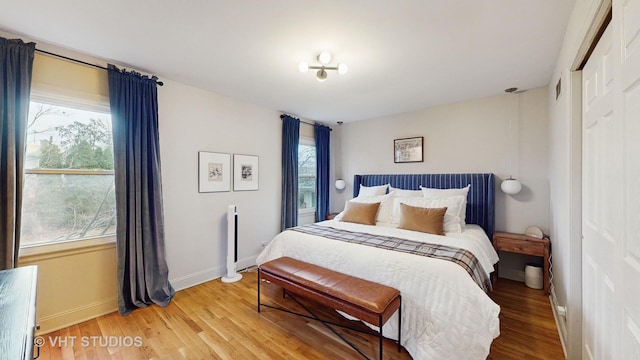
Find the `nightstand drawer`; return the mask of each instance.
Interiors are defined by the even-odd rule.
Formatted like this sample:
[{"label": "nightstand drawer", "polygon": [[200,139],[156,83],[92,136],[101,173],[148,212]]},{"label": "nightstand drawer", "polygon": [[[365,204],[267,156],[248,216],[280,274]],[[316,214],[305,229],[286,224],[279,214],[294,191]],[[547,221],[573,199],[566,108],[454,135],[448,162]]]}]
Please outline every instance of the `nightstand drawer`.
[{"label": "nightstand drawer", "polygon": [[333,220],[338,213],[330,213],[326,215],[326,220]]},{"label": "nightstand drawer", "polygon": [[529,241],[525,241],[507,238],[501,238],[499,237],[495,239],[495,246],[496,250],[499,250],[517,253],[538,256],[544,256],[544,250],[545,246],[543,242]]}]

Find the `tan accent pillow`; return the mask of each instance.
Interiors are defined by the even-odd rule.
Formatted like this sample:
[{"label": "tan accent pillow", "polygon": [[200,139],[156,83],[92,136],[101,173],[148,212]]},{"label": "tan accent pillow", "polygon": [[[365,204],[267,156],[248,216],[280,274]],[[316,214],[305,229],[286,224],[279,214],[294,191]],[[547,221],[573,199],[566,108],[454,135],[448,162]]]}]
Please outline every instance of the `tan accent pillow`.
[{"label": "tan accent pillow", "polygon": [[340,221],[370,225],[375,225],[377,212],[380,205],[380,202],[374,203],[367,203],[347,202],[345,210],[343,215]]},{"label": "tan accent pillow", "polygon": [[444,235],[443,224],[444,226],[444,218],[447,208],[429,208],[415,207],[400,203],[400,220],[398,228],[440,235]]}]

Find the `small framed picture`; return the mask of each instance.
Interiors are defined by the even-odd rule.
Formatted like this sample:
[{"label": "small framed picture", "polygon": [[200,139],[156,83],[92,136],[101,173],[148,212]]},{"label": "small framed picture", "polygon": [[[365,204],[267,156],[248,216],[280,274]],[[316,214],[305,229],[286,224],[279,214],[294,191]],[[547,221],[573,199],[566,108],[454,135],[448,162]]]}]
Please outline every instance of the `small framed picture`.
[{"label": "small framed picture", "polygon": [[245,191],[258,190],[259,180],[259,156],[234,154],[234,185],[233,187],[234,191]]},{"label": "small framed picture", "polygon": [[394,139],[394,163],[402,163],[419,162],[423,162],[423,137],[414,137],[410,138]]},{"label": "small framed picture", "polygon": [[199,181],[198,191],[201,193],[212,192],[219,192],[230,191],[231,175],[231,158],[230,154],[223,153],[209,152],[202,151],[198,153],[198,163],[199,173],[198,177]]}]

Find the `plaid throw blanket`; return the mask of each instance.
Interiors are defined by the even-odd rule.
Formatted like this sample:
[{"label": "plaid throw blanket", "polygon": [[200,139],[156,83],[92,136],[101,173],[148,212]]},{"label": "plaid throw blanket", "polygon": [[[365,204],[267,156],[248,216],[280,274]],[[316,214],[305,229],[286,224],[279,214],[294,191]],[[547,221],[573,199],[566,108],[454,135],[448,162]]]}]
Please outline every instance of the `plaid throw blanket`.
[{"label": "plaid throw blanket", "polygon": [[477,259],[470,251],[445,245],[432,244],[398,238],[336,229],[329,227],[311,224],[296,227],[289,229],[291,230],[332,239],[390,250],[397,251],[446,260],[450,261],[462,267],[482,289],[486,292],[492,288],[491,281],[482,270]]}]

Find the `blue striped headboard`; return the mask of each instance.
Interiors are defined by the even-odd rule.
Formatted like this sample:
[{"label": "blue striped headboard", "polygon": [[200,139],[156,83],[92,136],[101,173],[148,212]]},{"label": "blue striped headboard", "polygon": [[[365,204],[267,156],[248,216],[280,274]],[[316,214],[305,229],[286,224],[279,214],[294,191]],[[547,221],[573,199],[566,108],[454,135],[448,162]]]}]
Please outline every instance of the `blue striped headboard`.
[{"label": "blue striped headboard", "polygon": [[495,223],[495,184],[494,175],[490,173],[481,173],[475,174],[472,173],[468,174],[384,174],[380,175],[376,174],[358,175],[354,176],[353,194],[355,198],[359,192],[360,185],[367,186],[374,186],[378,185],[391,184],[392,187],[411,190],[419,190],[421,186],[425,187],[445,189],[450,188],[462,188],[470,184],[471,185],[467,200],[466,223],[479,225],[484,229],[490,239],[492,239]]}]

